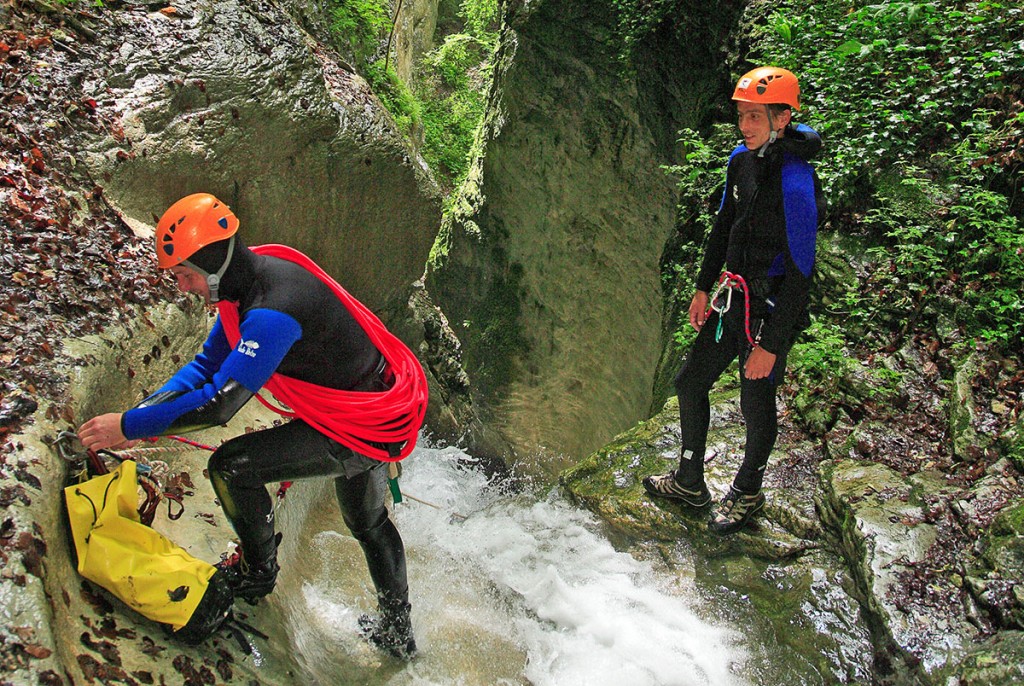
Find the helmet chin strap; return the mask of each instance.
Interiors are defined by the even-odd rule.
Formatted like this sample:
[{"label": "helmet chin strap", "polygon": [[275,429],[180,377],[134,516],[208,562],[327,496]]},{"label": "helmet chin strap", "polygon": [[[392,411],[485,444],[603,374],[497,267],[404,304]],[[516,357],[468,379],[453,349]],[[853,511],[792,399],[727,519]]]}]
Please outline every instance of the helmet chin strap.
[{"label": "helmet chin strap", "polygon": [[215,274],[211,274],[188,260],[183,260],[183,264],[203,275],[210,290],[210,302],[215,303],[219,302],[219,286],[223,276],[230,264],[232,260],[235,243],[235,239],[232,235],[229,240],[226,258],[221,266]]},{"label": "helmet chin strap", "polygon": [[768,105],[765,105],[766,113],[770,128],[770,132],[768,140],[760,147],[758,157],[763,158],[767,149],[771,144],[775,143],[778,137],[778,132],[775,126],[774,118]]}]

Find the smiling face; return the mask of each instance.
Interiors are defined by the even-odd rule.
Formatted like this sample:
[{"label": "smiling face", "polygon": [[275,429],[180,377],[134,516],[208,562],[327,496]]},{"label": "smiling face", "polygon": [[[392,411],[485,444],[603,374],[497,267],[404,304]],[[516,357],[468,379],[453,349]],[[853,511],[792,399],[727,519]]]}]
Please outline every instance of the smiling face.
[{"label": "smiling face", "polygon": [[211,304],[211,298],[210,289],[205,277],[194,270],[181,265],[176,265],[169,269],[176,282],[178,289],[185,293],[200,295],[203,299],[206,304]]},{"label": "smiling face", "polygon": [[743,137],[744,143],[748,149],[756,149],[768,142],[772,129],[778,130],[780,137],[786,126],[790,123],[791,113],[788,109],[774,113],[769,119],[769,111],[767,105],[740,101],[737,105],[738,115],[738,127]]}]

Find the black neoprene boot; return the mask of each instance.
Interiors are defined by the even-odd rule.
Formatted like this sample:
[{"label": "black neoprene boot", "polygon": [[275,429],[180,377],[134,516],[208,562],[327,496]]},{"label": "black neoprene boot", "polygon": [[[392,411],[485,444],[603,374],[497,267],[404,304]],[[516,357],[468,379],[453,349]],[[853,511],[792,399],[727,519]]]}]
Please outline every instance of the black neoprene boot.
[{"label": "black neoprene boot", "polygon": [[358,621],[364,637],[380,649],[385,650],[398,659],[408,660],[413,658],[417,650],[411,623],[411,606],[408,602],[388,603],[381,601],[379,605],[379,616],[362,615]]},{"label": "black neoprene boot", "polygon": [[353,534],[362,547],[377,595],[379,615],[375,617],[364,615],[358,619],[363,636],[373,644],[400,659],[411,659],[416,651],[411,620],[404,545],[394,523],[384,510],[380,522],[373,528]]},{"label": "black neoprene boot", "polygon": [[279,569],[276,559],[278,546],[282,534],[277,534],[265,544],[243,548],[240,546],[236,552],[216,565],[228,575],[228,581],[234,592],[235,597],[243,599],[252,604],[273,591]]}]

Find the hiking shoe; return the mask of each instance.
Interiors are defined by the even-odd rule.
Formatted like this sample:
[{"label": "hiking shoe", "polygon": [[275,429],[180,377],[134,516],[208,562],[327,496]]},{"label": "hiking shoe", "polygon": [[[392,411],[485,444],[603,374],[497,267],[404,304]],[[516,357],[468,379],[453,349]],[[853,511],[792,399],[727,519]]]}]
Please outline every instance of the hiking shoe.
[{"label": "hiking shoe", "polygon": [[248,564],[242,553],[237,551],[214,566],[224,572],[236,598],[241,598],[251,605],[255,605],[258,600],[271,593],[275,587],[279,566],[273,559],[261,565],[252,565]]},{"label": "hiking shoe", "polygon": [[712,518],[708,524],[710,531],[719,535],[728,535],[736,532],[746,525],[756,513],[764,507],[765,497],[761,491],[755,494],[745,494],[731,487],[729,492],[716,509]]},{"label": "hiking shoe", "polygon": [[690,488],[678,482],[674,471],[663,475],[645,477],[642,482],[646,491],[653,496],[679,501],[691,507],[698,508],[706,506],[711,500],[711,495],[703,480]]},{"label": "hiking shoe", "polygon": [[378,618],[363,614],[357,619],[361,635],[371,643],[395,657],[402,660],[410,660],[415,656],[417,649],[412,629],[410,616],[411,608],[410,603],[403,603],[390,611],[382,611]]}]

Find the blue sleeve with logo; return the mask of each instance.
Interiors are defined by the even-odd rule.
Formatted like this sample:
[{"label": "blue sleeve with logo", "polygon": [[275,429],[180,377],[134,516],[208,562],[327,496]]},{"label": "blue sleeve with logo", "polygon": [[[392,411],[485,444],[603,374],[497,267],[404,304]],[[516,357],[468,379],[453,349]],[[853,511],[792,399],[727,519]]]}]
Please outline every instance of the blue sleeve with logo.
[{"label": "blue sleeve with logo", "polygon": [[133,439],[159,435],[179,417],[202,406],[212,399],[229,380],[233,379],[255,394],[276,370],[289,350],[302,336],[301,325],[292,317],[276,310],[256,309],[246,313],[240,324],[241,339],[234,349],[230,349],[219,318],[215,324],[200,354],[171,378],[158,392],[177,391],[182,393],[167,401],[150,406],[135,408],[124,413],[122,425],[126,438]]}]

